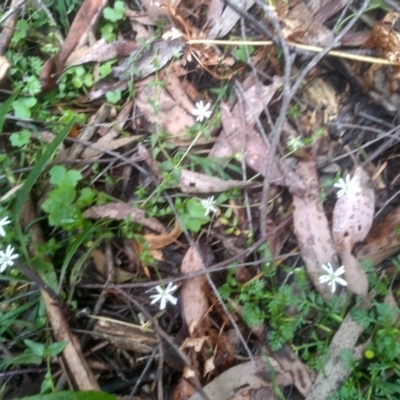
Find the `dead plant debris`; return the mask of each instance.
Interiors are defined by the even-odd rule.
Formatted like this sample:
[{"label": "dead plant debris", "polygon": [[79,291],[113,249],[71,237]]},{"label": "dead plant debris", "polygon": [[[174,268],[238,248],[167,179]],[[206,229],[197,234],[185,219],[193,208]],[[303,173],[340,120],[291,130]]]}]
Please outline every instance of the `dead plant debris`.
[{"label": "dead plant debris", "polygon": [[392,1],[338,0],[261,0],[157,1],[91,0],[55,2],[11,0],[0,5],[0,271],[2,275],[0,295],[1,382],[3,399],[163,399],[183,400],[296,399],[317,400],[398,399],[400,343],[399,312],[399,190],[400,16]]}]

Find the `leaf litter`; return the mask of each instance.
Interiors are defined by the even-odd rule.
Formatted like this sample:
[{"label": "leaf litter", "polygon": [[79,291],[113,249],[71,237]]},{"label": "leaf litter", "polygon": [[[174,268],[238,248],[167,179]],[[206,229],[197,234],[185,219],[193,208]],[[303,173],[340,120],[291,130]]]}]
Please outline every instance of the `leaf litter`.
[{"label": "leaf litter", "polygon": [[[380,269],[368,270],[363,262],[370,259],[374,268],[392,262],[391,277],[397,273],[397,264],[389,259],[398,252],[398,209],[395,202],[385,218],[374,222],[375,210],[383,203],[369,177],[382,167],[389,177],[397,146],[393,143],[378,162],[369,154],[373,136],[354,136],[358,130],[380,123],[384,128],[392,117],[376,98],[396,103],[397,66],[385,78],[390,84],[385,93],[373,85],[372,74],[387,73],[374,66],[364,71],[365,89],[371,89],[370,99],[359,91],[357,99],[353,93],[359,70],[345,62],[328,59],[321,65],[315,59],[298,57],[291,76],[275,49],[279,47],[296,56],[287,41],[308,45],[331,46],[336,34],[325,21],[332,17],[340,28],[345,16],[356,19],[360,16],[347,14],[348,2],[277,2],[274,10],[258,1],[234,2],[187,3],[142,1],[137,10],[120,0],[111,5],[104,1],[84,1],[76,11],[64,43],[41,67],[39,77],[43,96],[56,90],[77,67],[99,69],[110,60],[109,74],[75,96],[78,102],[94,107],[95,112],[80,120],[78,136],[60,145],[56,157],[46,159],[44,165],[66,162],[85,172],[87,180],[98,166],[87,162],[103,163],[105,156],[115,157],[90,185],[97,189],[76,199],[76,224],[64,237],[90,238],[69,245],[70,258],[91,259],[93,268],[83,267],[79,282],[73,282],[82,293],[76,300],[90,303],[99,321],[85,325],[93,336],[82,340],[82,346],[104,339],[105,353],[97,353],[110,362],[110,372],[126,382],[132,368],[144,377],[148,368],[158,372],[147,379],[155,383],[161,400],[167,375],[174,399],[201,399],[284,398],[293,385],[303,399],[326,399],[337,392],[352,375],[342,357],[347,350],[360,363],[365,350],[374,346],[374,333],[358,318],[360,309],[371,313],[373,301],[397,311],[398,298],[391,286],[385,294],[374,276]],[[55,338],[69,341],[60,369],[69,372],[70,388],[101,390],[59,305],[41,290]],[[397,63],[397,53],[383,46],[380,34],[396,42],[397,13],[391,13],[373,28],[366,46],[376,48],[381,56]],[[234,44],[226,51],[221,44],[204,41],[240,32],[243,39],[257,39],[244,35],[246,23],[272,42],[259,49]],[[335,200],[332,170],[332,157],[338,166],[352,175]],[[350,104],[375,101],[380,113],[373,120],[349,110]],[[106,241],[95,248],[87,227],[112,230],[112,249]],[[129,18],[130,24],[110,25],[119,35],[106,39],[92,36],[98,27],[105,29],[111,20]],[[36,185],[31,201],[48,196],[47,170]],[[161,300],[169,288],[177,289],[159,310],[147,293],[156,289]],[[14,187],[1,194],[4,201],[27,195]],[[34,211],[23,223],[25,228],[34,225],[48,234],[45,224],[38,226]],[[260,238],[262,215],[267,210],[267,235]],[[330,77],[337,70],[344,71],[341,86]],[[317,310],[317,305],[336,317],[328,322]],[[332,124],[338,123],[346,136],[335,137]],[[306,78],[295,94],[293,83],[302,74]],[[350,168],[349,149],[357,155],[357,166]],[[297,319],[292,335],[287,336],[286,323]],[[110,101],[113,91],[121,92],[124,100]],[[62,117],[65,104],[51,103]],[[120,289],[130,291],[133,298],[118,296]],[[273,140],[280,125],[283,139],[279,142]],[[286,120],[275,123],[283,106]],[[9,56],[5,63],[4,74],[15,73],[8,66]],[[280,348],[273,348],[275,336],[281,337]],[[202,39],[203,43],[187,44],[186,39]],[[261,15],[262,25],[252,15],[255,9]],[[34,235],[31,247],[44,241]],[[395,327],[399,316],[388,321],[389,327]],[[387,285],[387,271],[378,277]],[[150,355],[146,367],[140,354]],[[143,384],[138,380],[130,395]],[[242,273],[229,275],[231,267]],[[158,27],[157,20],[164,19],[164,27]],[[263,324],[248,324],[250,318]],[[279,230],[281,224],[294,228]],[[79,114],[80,106],[70,105]],[[322,366],[315,359],[326,359]],[[104,317],[111,313],[115,320]]]}]

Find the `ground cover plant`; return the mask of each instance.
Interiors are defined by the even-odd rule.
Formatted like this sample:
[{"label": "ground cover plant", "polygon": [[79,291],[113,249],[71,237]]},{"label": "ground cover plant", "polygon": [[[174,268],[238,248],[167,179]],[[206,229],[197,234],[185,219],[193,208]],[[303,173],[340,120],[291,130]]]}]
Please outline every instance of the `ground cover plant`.
[{"label": "ground cover plant", "polygon": [[10,0],[0,6],[0,345],[1,398],[7,399],[285,399],[323,400],[398,399],[400,394],[399,291],[400,256],[398,182],[400,79],[400,3],[391,0],[255,1],[112,1],[101,0],[35,1]]}]

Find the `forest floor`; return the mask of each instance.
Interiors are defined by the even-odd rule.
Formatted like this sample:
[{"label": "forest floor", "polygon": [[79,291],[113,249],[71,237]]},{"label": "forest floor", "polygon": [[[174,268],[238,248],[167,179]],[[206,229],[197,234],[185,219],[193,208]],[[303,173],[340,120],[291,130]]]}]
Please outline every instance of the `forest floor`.
[{"label": "forest floor", "polygon": [[86,399],[230,400],[259,399],[325,400],[398,399],[400,395],[400,289],[397,277],[400,272],[400,167],[400,128],[400,5],[394,0],[274,0],[143,0],[127,1],[87,0],[43,1],[11,0],[0,6],[0,350],[1,399],[73,400]]}]

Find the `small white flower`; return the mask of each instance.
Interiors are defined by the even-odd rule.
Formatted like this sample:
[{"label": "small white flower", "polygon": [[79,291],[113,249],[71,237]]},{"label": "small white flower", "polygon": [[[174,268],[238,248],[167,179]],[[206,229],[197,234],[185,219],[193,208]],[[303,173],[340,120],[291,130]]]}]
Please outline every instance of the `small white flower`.
[{"label": "small white flower", "polygon": [[319,283],[324,284],[322,283],[326,283],[331,286],[332,286],[332,293],[334,293],[336,289],[336,283],[338,283],[343,286],[347,286],[347,282],[343,279],[339,277],[340,275],[344,274],[345,270],[345,266],[342,266],[335,271],[333,269],[332,265],[329,263],[325,264],[323,264],[322,267],[327,273],[327,275],[323,275],[319,277]]},{"label": "small white flower", "polygon": [[201,204],[204,208],[205,210],[205,214],[207,217],[210,212],[215,213],[217,210],[216,206],[215,208],[216,201],[214,200],[214,196],[209,197],[209,198],[201,200]]},{"label": "small white flower", "polygon": [[3,227],[6,225],[7,225],[12,221],[10,220],[6,217],[0,220],[0,236],[4,237],[6,234],[6,233]]},{"label": "small white flower", "polygon": [[152,304],[153,304],[159,301],[160,301],[160,310],[161,310],[165,309],[167,302],[170,302],[175,305],[177,302],[177,298],[171,295],[177,288],[178,286],[176,285],[172,286],[172,282],[171,281],[165,289],[163,288],[159,285],[154,288],[157,290],[158,294],[152,295],[149,297],[153,299],[151,303]]},{"label": "small white flower", "polygon": [[348,193],[351,188],[351,179],[349,175],[350,174],[346,175],[345,179],[340,178],[337,183],[336,182],[333,186],[338,188],[340,189],[337,193],[337,198],[338,198],[347,193]]},{"label": "small white flower", "polygon": [[212,113],[211,109],[210,111],[211,103],[204,105],[203,101],[200,101],[196,103],[196,108],[192,109],[192,114],[197,117],[196,121],[202,122],[203,120],[204,119],[209,119]]},{"label": "small white flower", "polygon": [[10,245],[8,245],[5,252],[4,251],[0,251],[0,273],[4,271],[8,266],[12,266],[14,263],[12,260],[18,257],[18,254],[13,254],[14,252],[14,248]]},{"label": "small white flower", "polygon": [[303,143],[302,139],[299,138],[291,135],[287,141],[287,147],[291,150],[289,151],[294,152],[303,147],[304,147],[304,143]]}]

